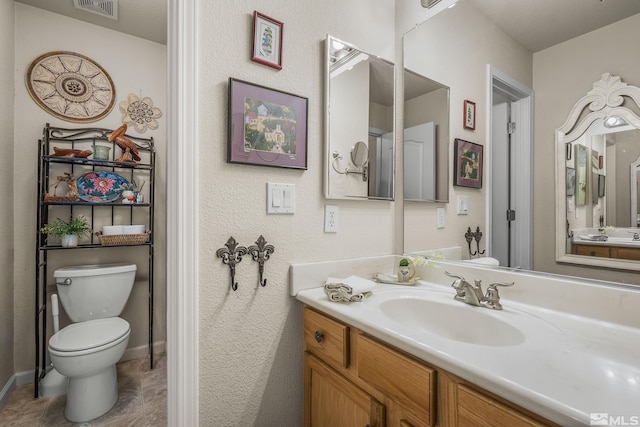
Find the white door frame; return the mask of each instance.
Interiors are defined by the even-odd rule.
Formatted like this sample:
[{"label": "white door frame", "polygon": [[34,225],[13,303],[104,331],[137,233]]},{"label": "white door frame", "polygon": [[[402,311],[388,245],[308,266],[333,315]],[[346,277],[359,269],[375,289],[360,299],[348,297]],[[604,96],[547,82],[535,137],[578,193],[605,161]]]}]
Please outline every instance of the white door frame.
[{"label": "white door frame", "polygon": [[168,85],[167,107],[168,117],[167,146],[167,305],[167,416],[168,426],[199,426],[198,359],[198,330],[199,326],[198,289],[198,157],[192,154],[198,152],[198,62],[197,58],[198,16],[197,0],[168,0],[167,75]]},{"label": "white door frame", "polygon": [[[487,103],[486,107],[487,115],[487,146],[489,152],[485,156],[487,164],[487,196],[486,211],[487,249],[490,255],[492,251],[491,244],[492,227],[491,223],[492,213],[492,194],[491,157],[493,94],[494,88],[498,88],[518,100],[518,106],[513,113],[517,115],[516,120],[518,124],[515,133],[515,137],[518,142],[515,146],[515,162],[514,169],[518,171],[519,180],[514,183],[516,219],[514,223],[514,231],[517,235],[516,244],[512,246],[514,265],[527,269],[532,269],[532,235],[533,223],[532,208],[533,189],[532,172],[533,150],[533,91],[490,64],[487,64]],[[506,215],[506,213],[495,213],[499,215]]]}]

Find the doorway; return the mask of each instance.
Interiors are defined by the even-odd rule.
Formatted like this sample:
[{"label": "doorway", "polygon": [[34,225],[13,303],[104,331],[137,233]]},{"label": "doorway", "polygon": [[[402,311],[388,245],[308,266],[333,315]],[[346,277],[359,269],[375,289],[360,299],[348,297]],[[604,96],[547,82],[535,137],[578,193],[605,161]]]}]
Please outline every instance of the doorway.
[{"label": "doorway", "polygon": [[528,269],[532,269],[532,198],[533,192],[531,172],[532,168],[532,127],[533,91],[496,68],[489,65],[489,98],[490,102],[488,134],[489,148],[488,166],[489,178],[487,211],[488,248],[490,255],[499,260],[501,266],[514,267]]}]

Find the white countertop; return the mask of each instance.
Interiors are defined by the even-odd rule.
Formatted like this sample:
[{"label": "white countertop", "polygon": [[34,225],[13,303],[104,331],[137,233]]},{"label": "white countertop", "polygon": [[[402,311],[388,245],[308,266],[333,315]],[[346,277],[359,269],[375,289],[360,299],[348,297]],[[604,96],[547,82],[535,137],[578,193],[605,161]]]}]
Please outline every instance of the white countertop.
[{"label": "white countertop", "polygon": [[[416,286],[377,284],[371,295],[361,302],[345,303],[330,302],[322,287],[301,290],[297,292],[296,299],[413,355],[461,377],[563,426],[589,425],[591,414],[603,413],[628,423],[619,425],[640,425],[640,329],[555,311],[502,298],[503,311],[468,305],[453,299],[455,292],[451,287],[420,280]],[[522,332],[524,339],[510,345],[491,346],[474,344],[445,338],[424,328],[393,319],[380,310],[381,303],[394,298],[427,299],[468,310],[482,310],[484,314],[500,319]],[[473,334],[475,325],[469,321],[469,333]]]}]

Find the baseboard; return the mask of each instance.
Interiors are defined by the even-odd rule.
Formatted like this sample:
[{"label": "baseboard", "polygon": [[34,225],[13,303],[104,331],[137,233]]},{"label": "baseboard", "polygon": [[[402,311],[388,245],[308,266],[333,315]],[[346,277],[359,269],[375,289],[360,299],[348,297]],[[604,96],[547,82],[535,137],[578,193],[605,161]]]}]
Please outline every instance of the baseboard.
[{"label": "baseboard", "polygon": [[10,396],[12,391],[16,388],[16,375],[12,375],[4,386],[0,392],[0,409],[4,407],[7,401]]},{"label": "baseboard", "polygon": [[[143,345],[143,346],[128,348],[125,352],[120,361],[124,361],[136,359],[146,357],[148,354],[148,345]],[[153,354],[162,354],[166,352],[165,345],[165,341],[158,341],[153,344]]]}]

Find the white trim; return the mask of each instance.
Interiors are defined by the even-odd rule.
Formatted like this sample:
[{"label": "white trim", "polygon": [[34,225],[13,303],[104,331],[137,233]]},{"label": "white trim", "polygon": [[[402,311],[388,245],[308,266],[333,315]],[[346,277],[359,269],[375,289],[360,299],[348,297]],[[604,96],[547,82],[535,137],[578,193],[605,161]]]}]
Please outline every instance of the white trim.
[{"label": "white trim", "polygon": [[[532,263],[533,205],[532,199],[533,195],[532,167],[533,151],[533,90],[512,78],[505,73],[490,64],[487,64],[487,103],[486,107],[487,115],[487,141],[492,141],[492,121],[494,80],[501,81],[501,88],[518,100],[518,107],[516,113],[519,119],[519,125],[516,129],[515,137],[524,143],[518,144],[515,167],[518,171],[518,176],[523,178],[515,190],[522,197],[516,198],[517,223],[524,224],[528,222],[531,226],[520,228],[516,223],[516,231],[518,238],[518,243],[514,249],[516,256],[514,261],[517,266],[527,269],[533,269]],[[492,146],[488,143],[487,151],[485,155],[487,172],[486,235],[487,252],[490,257],[492,252],[491,243],[492,228],[491,224],[492,212],[492,204],[488,201],[492,200],[491,152]]]},{"label": "white trim", "polygon": [[[149,354],[149,350],[148,345],[143,345],[136,347],[128,348],[124,353],[119,362],[138,359],[145,358]],[[153,343],[153,354],[163,354],[166,350],[165,341],[157,341]]]},{"label": "white trim", "polygon": [[[10,397],[13,390],[17,387],[16,380],[16,375],[12,375],[4,386],[0,392],[0,409],[3,408]],[[33,376],[33,371],[31,371],[31,375]]]},{"label": "white trim", "polygon": [[167,60],[168,82],[167,194],[167,295],[167,405],[169,426],[199,426],[198,341],[198,323],[199,319],[198,302],[198,157],[192,154],[198,152],[198,57],[197,53],[198,15],[197,0],[168,0],[168,56]]}]

